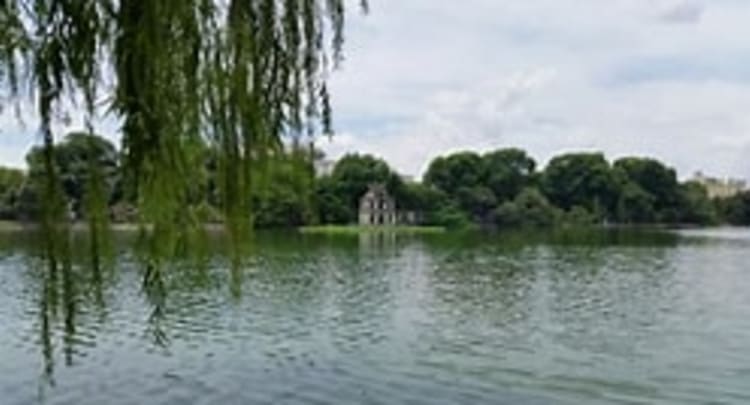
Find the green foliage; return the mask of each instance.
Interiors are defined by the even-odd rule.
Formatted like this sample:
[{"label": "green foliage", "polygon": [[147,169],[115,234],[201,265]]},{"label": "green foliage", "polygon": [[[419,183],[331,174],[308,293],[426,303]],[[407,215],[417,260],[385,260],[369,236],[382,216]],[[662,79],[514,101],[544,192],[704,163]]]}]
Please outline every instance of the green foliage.
[{"label": "green foliage", "polygon": [[[264,162],[251,178],[254,186],[248,198],[249,206],[245,214],[256,228],[284,228],[323,224],[352,224],[357,222],[358,201],[372,183],[385,184],[397,200],[398,209],[415,212],[421,224],[453,228],[481,226],[544,228],[556,225],[593,225],[609,222],[628,224],[671,223],[706,225],[727,222],[735,224],[747,224],[747,203],[743,195],[714,202],[709,199],[705,189],[696,182],[678,183],[674,170],[652,159],[625,158],[610,166],[601,154],[569,154],[554,158],[543,173],[534,172],[535,163],[524,152],[516,149],[499,150],[482,156],[464,152],[434,159],[422,183],[405,182],[381,159],[368,155],[347,155],[338,162],[331,175],[315,179],[312,165],[317,153],[294,144],[268,151]],[[64,196],[76,213],[109,211],[118,221],[132,221],[138,210],[124,194],[114,147],[101,137],[72,133],[53,149],[54,165]],[[195,144],[192,159],[197,169],[185,196],[183,223],[224,222],[225,217],[219,183],[224,181],[219,168],[219,151],[209,144]],[[28,218],[32,213],[40,214],[38,203],[42,195],[36,189],[44,187],[45,148],[34,148],[29,154],[29,180],[19,171],[0,170],[0,191],[10,196],[18,208],[12,212],[13,218]],[[102,231],[106,223],[104,217],[87,215],[91,229]]]},{"label": "green foliage", "polygon": [[460,189],[469,189],[485,184],[486,176],[486,172],[482,158],[477,154],[473,152],[460,152],[444,157],[438,157],[431,162],[424,177],[425,184],[436,188],[451,196],[457,195]]},{"label": "green foliage", "polygon": [[560,210],[552,205],[547,199],[539,190],[532,188],[526,188],[521,191],[513,201],[505,202],[494,210],[493,215],[494,224],[501,228],[515,228],[519,227],[526,228],[542,228],[554,226],[560,221],[562,214]]},{"label": "green foliage", "polygon": [[16,208],[26,177],[23,171],[16,169],[4,167],[0,166],[0,220],[6,220],[17,219]]},{"label": "green foliage", "polygon": [[447,196],[442,192],[434,188],[421,183],[411,182],[405,182],[398,197],[398,201],[399,208],[412,211],[420,211],[424,213],[434,211],[447,203]]},{"label": "green foliage", "polygon": [[[448,219],[456,223],[471,221],[485,224],[492,221],[493,213],[500,203],[512,201],[525,187],[532,185],[536,164],[525,152],[519,149],[510,148],[494,151],[481,156],[472,152],[461,152],[437,158],[431,162],[424,177],[424,184],[442,193],[445,200],[437,210],[443,220]],[[457,215],[455,210],[460,210],[463,215]]]},{"label": "green foliage", "polygon": [[[573,153],[554,157],[542,173],[535,172],[535,163],[524,151],[516,149],[503,149],[480,156],[468,151],[433,159],[424,178],[425,185],[443,194],[445,201],[440,209],[444,212],[460,211],[465,218],[480,224],[492,223],[501,227],[515,226],[526,227],[550,226],[555,223],[582,225],[609,223],[641,224],[658,223],[714,224],[720,219],[701,186],[692,183],[680,184],[674,170],[653,159],[641,158],[623,158],[611,166],[602,153]],[[538,199],[541,194],[547,199]]]},{"label": "green foliage", "polygon": [[445,202],[435,209],[427,212],[425,215],[425,223],[431,225],[440,226],[452,229],[462,229],[471,227],[474,223],[467,213],[451,202]]},{"label": "green foliage", "polygon": [[268,170],[268,176],[269,186],[265,189],[255,190],[254,199],[254,225],[258,228],[291,228],[309,224],[314,216],[313,199],[313,170],[306,155],[298,150],[293,150],[283,154],[272,163]]},{"label": "green foliage", "polygon": [[484,165],[486,172],[486,185],[492,191],[499,202],[503,202],[512,200],[526,187],[531,185],[536,166],[535,162],[525,151],[514,148],[496,150],[483,156]]},{"label": "green foliage", "polygon": [[[492,187],[501,187],[504,182],[512,183],[518,181],[518,187],[522,182],[518,175],[525,170],[519,167],[525,165],[513,150],[506,150],[493,153],[482,157],[472,152],[461,152],[444,157],[439,157],[432,161],[424,177],[425,184],[445,194],[456,206],[467,214],[473,221],[482,222],[487,222],[491,212],[498,204],[498,197]],[[503,198],[514,193],[512,189],[505,193],[501,193]]]},{"label": "green foliage", "polygon": [[[404,183],[403,190],[397,201],[400,209],[411,211],[417,214],[420,218],[419,222],[423,225],[430,225],[455,229],[469,227],[474,223],[468,213],[460,208],[457,203],[450,198],[446,193],[433,187],[420,183],[410,183]],[[488,196],[485,198],[490,198],[494,200],[494,196]]]},{"label": "green foliage", "polygon": [[[631,185],[628,196],[641,199],[635,204],[636,213],[625,214],[629,218],[635,217],[640,220],[663,222],[679,222],[681,216],[680,209],[680,187],[675,170],[654,159],[629,157],[617,160],[614,164],[614,168],[624,174],[626,179],[640,190],[635,191]],[[650,217],[642,218],[646,207],[652,213]],[[635,194],[646,193],[639,197]]]},{"label": "green foliage", "polygon": [[601,153],[577,153],[559,156],[552,159],[546,168],[542,177],[542,188],[545,194],[555,206],[568,210],[576,206],[580,206],[591,212],[599,213],[601,212],[608,213],[612,212],[619,196],[619,185],[609,164]]},{"label": "green foliage", "polygon": [[720,199],[716,201],[716,204],[719,215],[726,223],[737,226],[750,226],[750,190],[731,197]]},{"label": "green foliage", "polygon": [[[87,211],[87,207],[100,210],[107,207],[110,201],[114,185],[119,181],[119,156],[114,146],[108,141],[100,136],[81,133],[71,133],[66,136],[63,141],[54,147],[54,160],[55,170],[58,174],[67,207],[76,217],[83,217]],[[45,152],[43,147],[34,147],[29,152],[26,157],[28,167],[31,192],[42,187],[46,177],[45,158]]]},{"label": "green foliage", "polygon": [[254,224],[256,228],[291,228],[301,226],[309,222],[308,218],[311,214],[308,206],[293,193],[291,189],[287,188],[282,188],[272,191],[270,195],[260,201],[255,210],[255,219]]},{"label": "green foliage", "polygon": [[655,197],[646,191],[637,184],[631,181],[626,181],[621,189],[620,197],[617,204],[616,218],[618,222],[629,224],[641,224],[655,222],[656,213],[654,207]]},{"label": "green foliage", "polygon": [[478,222],[486,222],[492,209],[497,206],[497,199],[491,189],[480,185],[471,187],[461,187],[456,190],[455,196],[461,209],[468,213],[472,219]]},{"label": "green foliage", "polygon": [[688,182],[679,185],[679,222],[683,223],[705,225],[714,225],[719,223],[719,216],[716,205],[709,199],[706,189],[700,184],[696,182]]},{"label": "green foliage", "polygon": [[0,195],[6,195],[13,192],[19,188],[23,183],[25,179],[24,173],[22,170],[6,167],[0,166]]},{"label": "green foliage", "polygon": [[324,177],[317,181],[315,192],[315,198],[317,203],[318,221],[323,224],[346,224],[351,223],[353,218],[357,215],[354,207],[350,206],[348,197],[340,195],[338,186],[331,177]]},{"label": "green foliage", "polygon": [[601,213],[592,212],[581,206],[574,206],[562,215],[562,220],[566,225],[581,226],[590,226],[600,224],[602,220]]}]

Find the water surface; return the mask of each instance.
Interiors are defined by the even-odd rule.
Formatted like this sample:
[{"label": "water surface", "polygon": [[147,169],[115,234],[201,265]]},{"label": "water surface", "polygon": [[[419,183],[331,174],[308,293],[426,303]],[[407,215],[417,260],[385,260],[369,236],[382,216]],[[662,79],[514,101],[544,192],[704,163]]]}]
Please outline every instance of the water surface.
[{"label": "water surface", "polygon": [[392,235],[332,238],[294,235],[260,235],[241,267],[231,266],[217,250],[202,262],[182,261],[169,264],[162,275],[163,288],[156,291],[142,289],[143,269],[127,243],[120,243],[114,264],[96,273],[83,257],[75,261],[72,273],[50,278],[33,237],[18,233],[0,234],[0,404],[527,404],[750,403],[750,230],[726,230],[675,232],[613,231],[564,231],[541,236],[524,234],[399,237]]}]

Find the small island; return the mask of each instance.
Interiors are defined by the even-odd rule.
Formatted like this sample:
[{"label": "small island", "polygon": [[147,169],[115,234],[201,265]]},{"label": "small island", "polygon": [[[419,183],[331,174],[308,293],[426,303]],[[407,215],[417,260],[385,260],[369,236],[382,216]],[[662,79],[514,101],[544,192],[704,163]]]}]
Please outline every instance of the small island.
[{"label": "small island", "polygon": [[[368,154],[348,154],[335,161],[327,160],[321,152],[311,154],[286,146],[270,156],[262,175],[268,178],[251,188],[245,217],[255,229],[299,229],[301,233],[342,234],[393,232],[412,234],[428,234],[460,229],[486,229],[491,230],[577,226],[625,226],[698,227],[722,225],[750,226],[750,193],[744,180],[718,179],[699,173],[681,182],[675,169],[653,158],[627,157],[610,161],[601,153],[567,153],[554,157],[542,168],[526,151],[516,148],[505,148],[483,153],[464,151],[434,158],[428,165],[420,181],[398,173],[383,159]],[[86,222],[90,183],[88,168],[89,156],[96,156],[102,167],[103,185],[100,198],[106,202],[108,221],[120,228],[133,228],[140,218],[135,194],[129,190],[121,152],[104,137],[75,131],[56,146],[56,162],[70,222]],[[34,147],[27,153],[27,169],[0,167],[0,229],[19,229],[39,221],[42,210],[40,193],[45,173],[42,147]],[[195,192],[185,202],[184,213],[195,222],[219,227],[223,220],[224,204],[211,146],[203,145],[200,173],[191,186]]]}]

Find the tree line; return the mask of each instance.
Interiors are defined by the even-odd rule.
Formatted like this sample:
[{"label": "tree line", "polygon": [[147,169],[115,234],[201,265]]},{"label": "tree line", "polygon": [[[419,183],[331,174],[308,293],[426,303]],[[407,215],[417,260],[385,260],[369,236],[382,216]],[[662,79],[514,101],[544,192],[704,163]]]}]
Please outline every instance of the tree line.
[{"label": "tree line", "polygon": [[703,185],[694,181],[680,182],[674,169],[655,159],[640,157],[625,157],[610,163],[602,153],[568,153],[554,157],[542,170],[528,153],[518,148],[505,148],[482,154],[466,151],[435,158],[430,164],[421,182],[404,182],[383,160],[367,155],[348,155],[340,160],[331,174],[319,180],[317,184],[318,203],[324,223],[351,223],[356,221],[357,200],[372,181],[385,184],[397,200],[400,208],[420,212],[424,224],[451,227],[481,226],[494,228],[547,227],[567,224],[580,225],[611,224],[642,225],[750,225],[750,191],[723,199],[711,199]]},{"label": "tree line", "polygon": [[[249,215],[256,228],[285,228],[316,224],[352,224],[357,222],[359,199],[373,183],[383,184],[396,199],[399,209],[417,212],[423,224],[456,227],[476,226],[505,228],[516,227],[548,227],[563,224],[589,225],[593,224],[750,225],[750,191],[725,199],[711,199],[702,185],[694,181],[680,182],[674,169],[655,159],[629,156],[610,163],[602,153],[571,153],[554,157],[543,170],[525,151],[515,148],[501,149],[487,153],[461,152],[435,158],[430,164],[421,182],[406,181],[383,160],[370,155],[349,154],[339,160],[330,174],[315,177],[314,162],[323,158],[321,154],[298,146],[285,146],[257,170],[253,183]],[[71,133],[55,146],[55,162],[66,198],[70,218],[81,219],[86,216],[88,187],[92,184],[88,169],[92,157],[96,159],[104,180],[104,194],[111,218],[115,222],[137,222],[137,197],[128,184],[120,152],[105,138],[83,133]],[[42,148],[34,147],[26,156],[28,171],[0,167],[0,220],[39,220],[41,207],[40,190],[45,171]],[[204,222],[220,221],[221,187],[215,152],[206,146],[196,159],[204,164],[191,181],[194,185],[187,203],[193,208],[187,211]]]}]

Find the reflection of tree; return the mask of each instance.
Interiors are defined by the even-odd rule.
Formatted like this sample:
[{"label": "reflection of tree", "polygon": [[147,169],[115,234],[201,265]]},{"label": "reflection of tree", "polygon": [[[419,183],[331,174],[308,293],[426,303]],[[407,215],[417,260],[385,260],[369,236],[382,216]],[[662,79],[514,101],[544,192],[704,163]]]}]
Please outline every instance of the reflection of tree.
[{"label": "reflection of tree", "polygon": [[230,270],[230,292],[235,301],[239,301],[241,297],[242,293],[243,267],[242,269],[241,264],[239,261],[233,260]]},{"label": "reflection of tree", "polygon": [[63,350],[65,357],[65,364],[69,366],[73,365],[76,336],[76,321],[78,296],[72,267],[68,264],[60,267],[62,275],[62,280],[58,279],[57,269],[47,267],[47,272],[43,276],[39,309],[40,323],[40,341],[44,366],[44,379],[49,385],[54,386],[55,353],[53,340],[55,327],[54,322],[57,318],[60,300],[62,304],[63,326]]},{"label": "reflection of tree", "polygon": [[152,308],[148,321],[149,326],[148,328],[155,344],[160,347],[165,348],[169,345],[169,340],[164,328],[166,309],[166,302],[167,294],[162,273],[160,264],[148,263],[145,268],[142,287],[148,301]]},{"label": "reflection of tree", "polygon": [[73,363],[73,354],[76,330],[76,312],[77,308],[76,301],[77,301],[75,284],[70,266],[63,266],[63,295],[64,317],[64,346],[66,365],[71,366]]},{"label": "reflection of tree", "polygon": [[[72,366],[78,353],[78,331],[84,326],[79,315],[89,306],[104,314],[106,306],[104,291],[109,280],[111,256],[100,256],[91,262],[86,244],[79,244],[75,234],[63,243],[58,241],[57,246],[68,246],[72,249],[61,255],[51,255],[51,251],[45,249],[41,252],[44,257],[44,262],[32,260],[29,273],[40,284],[40,297],[38,305],[40,342],[43,364],[43,379],[51,386],[55,385],[55,367],[56,363],[55,352],[57,331],[61,329],[61,347],[65,366]],[[22,244],[29,243],[32,247],[38,242],[39,234],[22,235]],[[25,252],[33,257],[32,250]],[[40,268],[39,263],[44,263]]]},{"label": "reflection of tree", "polygon": [[54,290],[53,284],[46,280],[42,289],[42,296],[40,302],[40,335],[40,340],[42,347],[42,353],[44,364],[44,379],[52,386],[54,386],[54,357],[53,352],[54,350],[51,338],[50,315],[52,311],[50,307],[50,301],[55,302],[52,291]]},{"label": "reflection of tree", "polygon": [[222,254],[228,249],[229,257],[228,274],[229,292],[236,301],[240,300],[242,292],[242,280],[246,260],[252,250],[245,245],[228,247],[226,235],[207,233],[187,235],[192,241],[183,243],[175,249],[169,249],[178,254],[170,255],[156,251],[160,248],[150,244],[156,241],[151,238],[140,239],[138,249],[141,256],[139,266],[142,271],[141,290],[150,309],[147,325],[147,332],[154,344],[163,349],[167,349],[171,342],[169,331],[170,325],[170,318],[185,310],[179,302],[172,302],[186,295],[197,295],[219,288],[210,269],[214,267],[224,267],[224,259],[219,262],[215,253],[225,258]]}]

